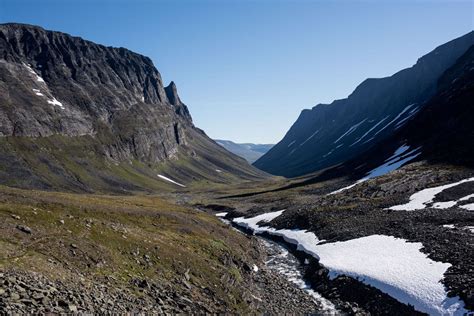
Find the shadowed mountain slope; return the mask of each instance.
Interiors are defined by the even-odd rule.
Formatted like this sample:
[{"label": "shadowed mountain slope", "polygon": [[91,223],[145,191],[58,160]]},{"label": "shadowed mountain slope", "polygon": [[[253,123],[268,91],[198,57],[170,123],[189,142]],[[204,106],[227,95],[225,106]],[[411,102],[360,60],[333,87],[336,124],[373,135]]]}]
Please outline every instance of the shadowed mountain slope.
[{"label": "shadowed mountain slope", "polygon": [[343,176],[348,176],[353,179],[361,178],[373,169],[390,161],[397,149],[403,147],[408,149],[391,163],[396,163],[408,157],[409,152],[416,151],[417,155],[410,161],[421,160],[426,160],[432,163],[474,167],[474,106],[472,102],[474,98],[474,44],[458,61],[441,76],[438,82],[438,91],[424,106],[417,114],[407,121],[406,125],[397,130],[394,134],[359,156],[324,172],[313,181]]},{"label": "shadowed mountain slope", "polygon": [[413,67],[401,71],[390,77],[378,79],[368,79],[361,83],[348,98],[335,101],[331,104],[320,104],[309,110],[303,110],[299,117],[282,140],[266,154],[253,164],[259,168],[274,174],[292,177],[306,174],[348,161],[369,149],[379,142],[391,136],[406,124],[434,95],[437,91],[437,82],[441,75],[450,67],[474,44],[474,31],[440,46],[428,54],[419,59]]}]

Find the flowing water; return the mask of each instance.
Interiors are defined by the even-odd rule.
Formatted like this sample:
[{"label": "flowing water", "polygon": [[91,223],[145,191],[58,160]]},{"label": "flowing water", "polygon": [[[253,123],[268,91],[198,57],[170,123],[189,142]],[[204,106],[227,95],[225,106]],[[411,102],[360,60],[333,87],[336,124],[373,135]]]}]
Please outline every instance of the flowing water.
[{"label": "flowing water", "polygon": [[[261,236],[255,235],[266,249],[268,254],[268,258],[265,264],[268,268],[285,277],[289,281],[293,283],[300,288],[306,291],[313,299],[316,304],[321,307],[320,313],[326,315],[335,315],[339,314],[336,308],[333,304],[311,288],[310,284],[305,281],[303,277],[303,265],[298,258],[295,257],[284,245]],[[225,213],[220,213],[219,216],[222,221],[230,225],[239,232],[244,233],[238,227],[234,227],[231,222],[223,218]]]},{"label": "flowing water", "polygon": [[258,237],[267,250],[268,254],[268,260],[264,263],[269,269],[274,270],[278,273],[284,276],[291,282],[295,284],[300,288],[305,290],[312,297],[316,304],[321,306],[322,311],[321,312],[325,314],[337,314],[337,310],[333,304],[311,288],[311,286],[304,280],[302,270],[302,265],[300,262],[285,246],[273,241],[260,237]]}]

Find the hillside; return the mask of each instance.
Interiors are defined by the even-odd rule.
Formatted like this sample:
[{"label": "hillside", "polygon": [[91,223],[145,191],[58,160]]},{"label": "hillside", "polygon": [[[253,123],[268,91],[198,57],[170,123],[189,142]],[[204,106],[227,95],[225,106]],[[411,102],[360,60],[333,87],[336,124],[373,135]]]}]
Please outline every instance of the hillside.
[{"label": "hillside", "polygon": [[438,80],[443,73],[457,61],[474,43],[474,31],[438,47],[428,54],[420,58],[414,66],[403,70],[390,77],[378,79],[367,79],[356,88],[352,94],[345,99],[337,100],[330,104],[320,104],[309,110],[303,110],[298,118],[282,140],[265,155],[255,162],[255,166],[270,173],[290,177],[303,175],[345,162],[368,150],[377,143],[390,136],[406,123],[409,119],[424,107],[426,102],[436,93]]},{"label": "hillside", "polygon": [[39,27],[19,24],[2,24],[0,31],[0,184],[29,188],[56,189],[79,191],[106,191],[110,192],[153,191],[164,189],[177,189],[205,183],[225,183],[237,181],[255,180],[265,177],[264,173],[247,164],[243,159],[232,154],[216,144],[201,130],[194,126],[188,109],[178,96],[176,85],[172,82],[165,88],[159,73],[150,59],[123,48],[106,47],[63,33],[47,31]]},{"label": "hillside", "polygon": [[[0,249],[0,314],[105,314],[342,315],[471,315],[474,310],[474,45],[474,31],[445,44],[419,59],[414,66],[386,78],[366,80],[346,99],[304,110],[281,142],[274,146],[211,139],[196,126],[173,81],[167,87],[150,59],[123,48],[108,47],[66,34],[23,24],[0,24]],[[212,75],[208,64],[202,63],[204,75]],[[209,85],[214,95],[217,86]]]},{"label": "hillside", "polygon": [[[474,144],[470,140],[474,138],[474,108],[471,101],[474,97],[474,44],[458,61],[443,74],[438,81],[436,94],[427,102],[422,109],[389,137],[362,154],[340,165],[330,168],[308,181],[314,182],[344,176],[354,180],[366,177],[373,170],[385,165],[387,170],[391,169],[388,163],[391,162],[392,167],[397,164],[425,160],[433,164],[441,164],[463,166],[472,168],[474,164]],[[398,148],[405,148],[404,152],[396,154]]]}]

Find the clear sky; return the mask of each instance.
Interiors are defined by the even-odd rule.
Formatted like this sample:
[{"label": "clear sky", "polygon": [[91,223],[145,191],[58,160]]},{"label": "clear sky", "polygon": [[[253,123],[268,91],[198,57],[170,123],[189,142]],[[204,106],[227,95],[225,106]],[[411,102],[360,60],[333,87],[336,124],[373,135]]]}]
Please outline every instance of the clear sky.
[{"label": "clear sky", "polygon": [[151,57],[166,83],[175,80],[181,98],[189,107],[195,123],[212,137],[242,142],[269,143],[279,141],[304,108],[346,97],[364,78],[386,76],[415,63],[417,59],[439,45],[474,29],[474,1],[408,0],[327,1],[279,0],[172,0],[168,1],[136,0],[0,0],[0,21],[29,23],[79,36],[108,46],[122,46]]}]

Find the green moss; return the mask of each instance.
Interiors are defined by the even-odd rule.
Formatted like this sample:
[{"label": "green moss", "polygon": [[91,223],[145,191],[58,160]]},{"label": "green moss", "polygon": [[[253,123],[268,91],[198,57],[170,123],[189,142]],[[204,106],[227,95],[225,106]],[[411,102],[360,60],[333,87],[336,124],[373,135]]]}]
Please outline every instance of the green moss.
[{"label": "green moss", "polygon": [[239,270],[235,267],[231,267],[229,270],[230,273],[237,282],[241,282],[242,281],[242,277]]},{"label": "green moss", "polygon": [[[224,265],[222,257],[248,262],[249,241],[243,236],[229,229],[212,216],[170,203],[159,197],[148,195],[122,196],[33,191],[9,188],[0,186],[0,241],[0,268],[10,268],[37,271],[54,278],[77,278],[78,271],[87,278],[99,279],[106,276],[114,276],[118,286],[129,286],[131,278],[144,278],[170,284],[178,289],[184,285],[180,282],[174,284],[174,280],[181,280],[185,271],[190,269],[191,281],[197,288],[212,288],[234,312],[247,313],[246,305],[239,305],[243,300],[239,283],[242,277],[238,268]],[[31,235],[20,232],[15,227],[20,223],[33,229]],[[235,285],[221,284],[222,275],[238,281]],[[19,221],[11,215],[21,216]]]}]

